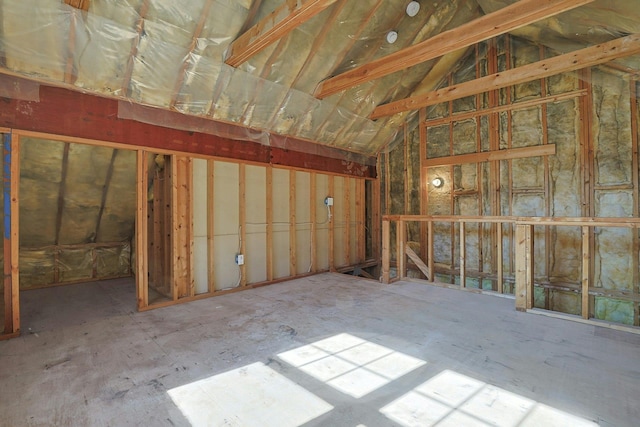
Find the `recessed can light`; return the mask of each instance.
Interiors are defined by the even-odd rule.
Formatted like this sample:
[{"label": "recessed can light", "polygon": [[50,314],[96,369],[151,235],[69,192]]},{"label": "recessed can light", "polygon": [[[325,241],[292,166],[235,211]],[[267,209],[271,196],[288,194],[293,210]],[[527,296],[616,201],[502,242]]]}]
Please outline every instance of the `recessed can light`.
[{"label": "recessed can light", "polygon": [[395,43],[398,37],[398,33],[396,31],[392,30],[393,31],[389,31],[386,36],[386,41],[391,44]]},{"label": "recessed can light", "polygon": [[420,3],[417,1],[410,1],[406,8],[406,12],[408,16],[412,17],[416,16],[420,9]]}]

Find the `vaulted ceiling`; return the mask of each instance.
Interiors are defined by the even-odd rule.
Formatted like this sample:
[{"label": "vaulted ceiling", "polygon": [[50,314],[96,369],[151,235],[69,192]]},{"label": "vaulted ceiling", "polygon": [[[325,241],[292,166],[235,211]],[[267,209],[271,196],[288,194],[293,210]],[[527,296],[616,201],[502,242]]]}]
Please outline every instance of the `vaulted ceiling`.
[{"label": "vaulted ceiling", "polygon": [[[591,63],[586,60],[600,54],[599,64],[616,58],[616,67],[632,74],[639,71],[640,0],[420,0],[416,16],[407,14],[408,0],[193,0],[182,2],[167,0],[5,0],[0,3],[0,72],[122,100],[211,119],[210,132],[271,144],[285,137],[293,150],[297,139],[372,156],[389,147],[404,121],[420,107],[441,99],[435,89],[442,85],[445,76],[461,62],[473,44],[506,32],[548,46],[559,55],[593,47],[574,61],[576,67]],[[561,60],[552,72],[571,68],[571,58]],[[397,39],[393,44],[388,41],[389,31],[396,31]],[[617,41],[598,50],[594,44]],[[157,123],[180,128],[181,123]]]}]

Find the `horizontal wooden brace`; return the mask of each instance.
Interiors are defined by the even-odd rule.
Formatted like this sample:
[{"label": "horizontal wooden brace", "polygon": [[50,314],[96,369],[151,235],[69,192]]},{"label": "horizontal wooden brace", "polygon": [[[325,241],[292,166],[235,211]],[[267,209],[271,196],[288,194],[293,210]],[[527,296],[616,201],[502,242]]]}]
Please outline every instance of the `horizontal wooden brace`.
[{"label": "horizontal wooden brace", "polygon": [[556,148],[555,144],[548,144],[535,146],[492,151],[451,156],[439,158],[429,159],[423,161],[423,166],[427,168],[449,165],[454,165],[472,163],[479,163],[484,162],[533,157],[552,155],[556,154]]}]

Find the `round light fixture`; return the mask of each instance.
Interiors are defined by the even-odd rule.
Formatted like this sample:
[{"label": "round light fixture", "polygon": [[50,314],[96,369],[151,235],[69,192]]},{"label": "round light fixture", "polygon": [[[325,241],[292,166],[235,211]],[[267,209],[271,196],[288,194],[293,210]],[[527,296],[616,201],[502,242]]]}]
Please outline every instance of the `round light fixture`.
[{"label": "round light fixture", "polygon": [[390,44],[391,44],[395,43],[398,37],[398,33],[396,31],[392,30],[393,31],[389,31],[386,36],[386,41]]},{"label": "round light fixture", "polygon": [[432,185],[437,188],[439,188],[443,186],[444,185],[444,181],[442,178],[438,177],[437,177],[432,180]]},{"label": "round light fixture", "polygon": [[420,3],[417,1],[412,1],[407,5],[406,12],[409,17],[413,17],[416,16],[420,9]]}]

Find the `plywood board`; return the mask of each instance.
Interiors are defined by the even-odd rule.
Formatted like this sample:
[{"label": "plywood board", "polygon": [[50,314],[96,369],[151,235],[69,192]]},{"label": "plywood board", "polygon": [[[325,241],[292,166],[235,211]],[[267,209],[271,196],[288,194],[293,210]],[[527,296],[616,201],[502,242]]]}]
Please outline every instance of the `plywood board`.
[{"label": "plywood board", "polygon": [[289,174],[288,170],[273,168],[273,268],[274,278],[289,277]]},{"label": "plywood board", "polygon": [[235,262],[235,256],[238,250],[239,243],[239,165],[235,163],[216,161],[214,165],[214,192],[217,203],[214,203],[214,246],[215,260],[214,264],[215,288],[217,290],[236,287],[239,280],[239,270]]},{"label": "plywood board", "polygon": [[245,229],[246,233],[245,258],[247,277],[247,283],[254,283],[267,281],[266,239],[267,237],[266,230],[266,168],[262,166],[257,166],[247,165],[245,171],[246,184],[245,189],[245,198],[246,220]]},{"label": "plywood board", "polygon": [[208,292],[208,259],[207,226],[207,160],[201,159],[193,159],[193,223],[194,251],[193,262],[195,293],[199,294]]}]

